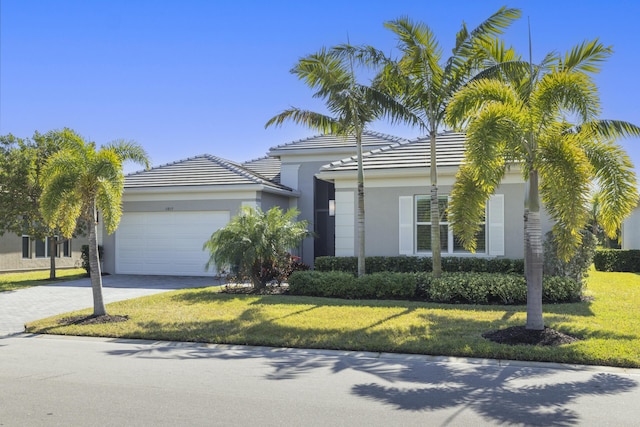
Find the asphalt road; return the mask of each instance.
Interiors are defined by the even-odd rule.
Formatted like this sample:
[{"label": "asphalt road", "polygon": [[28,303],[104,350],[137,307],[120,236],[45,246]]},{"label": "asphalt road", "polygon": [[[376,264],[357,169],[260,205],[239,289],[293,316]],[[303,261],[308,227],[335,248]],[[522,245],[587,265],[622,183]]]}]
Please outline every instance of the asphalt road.
[{"label": "asphalt road", "polygon": [[236,426],[247,425],[276,426],[425,426],[541,425],[640,426],[640,370],[488,361],[385,354],[218,346],[160,342],[21,335],[0,337],[0,426],[194,426],[205,425]]}]

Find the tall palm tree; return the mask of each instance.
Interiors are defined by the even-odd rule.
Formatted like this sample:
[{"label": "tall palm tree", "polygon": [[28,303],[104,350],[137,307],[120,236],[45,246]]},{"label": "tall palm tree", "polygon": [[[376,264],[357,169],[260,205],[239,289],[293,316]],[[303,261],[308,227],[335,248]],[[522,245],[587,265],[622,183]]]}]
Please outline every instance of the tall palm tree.
[{"label": "tall palm tree", "polygon": [[438,194],[438,178],[436,152],[438,131],[444,126],[445,111],[454,93],[464,85],[474,73],[480,69],[487,58],[486,51],[494,38],[520,16],[520,10],[503,7],[470,32],[464,23],[456,36],[455,46],[450,57],[444,60],[442,50],[432,30],[424,23],[416,23],[407,18],[401,18],[384,24],[396,35],[401,56],[398,61],[390,62],[372,48],[367,48],[363,54],[378,63],[381,59],[386,63],[376,83],[401,96],[402,101],[419,119],[418,124],[430,137],[430,187],[431,246],[433,273],[437,278],[442,272],[441,255],[440,218],[442,214]]},{"label": "tall palm tree", "polygon": [[43,218],[51,225],[57,224],[65,237],[70,237],[80,219],[85,221],[88,227],[90,274],[93,294],[94,309],[93,316],[100,316],[106,314],[102,293],[102,282],[98,251],[97,234],[97,212],[100,211],[102,220],[108,233],[112,233],[118,226],[121,215],[121,203],[124,186],[124,176],[121,164],[128,159],[148,168],[149,162],[145,149],[133,142],[117,141],[97,149],[95,143],[85,141],[75,133],[74,137],[65,140],[62,149],[50,157],[43,171],[43,190],[40,203]]},{"label": "tall palm tree", "polygon": [[369,124],[378,119],[388,117],[393,121],[409,115],[409,111],[389,94],[358,82],[354,73],[355,49],[346,44],[329,49],[324,49],[299,60],[291,71],[315,91],[314,97],[325,99],[329,114],[324,114],[294,107],[286,110],[270,119],[265,126],[281,125],[286,121],[292,121],[323,133],[355,138],[358,165],[357,174],[357,224],[357,234],[359,243],[358,260],[358,276],[365,275],[365,234],[364,177],[362,161],[362,134]]},{"label": "tall palm tree", "polygon": [[[624,151],[614,143],[615,138],[640,135],[640,128],[629,123],[612,120],[598,120],[599,100],[596,87],[591,76],[611,53],[611,49],[594,40],[577,46],[563,56],[548,54],[539,66],[533,67],[530,62],[515,61],[497,65],[493,70],[495,78],[474,80],[455,95],[447,110],[448,121],[459,128],[466,128],[467,135],[466,160],[457,175],[449,208],[454,232],[468,250],[475,250],[475,234],[487,199],[497,188],[509,167],[520,167],[525,181],[525,264],[527,284],[527,329],[540,330],[544,328],[542,312],[542,285],[543,251],[540,216],[541,200],[555,223],[552,230],[558,246],[559,255],[567,260],[581,242],[581,230],[587,223],[591,185],[593,181],[602,189],[600,219],[606,233],[613,237],[624,217],[630,213],[637,198],[633,165]],[[571,117],[577,124],[568,123]]]}]

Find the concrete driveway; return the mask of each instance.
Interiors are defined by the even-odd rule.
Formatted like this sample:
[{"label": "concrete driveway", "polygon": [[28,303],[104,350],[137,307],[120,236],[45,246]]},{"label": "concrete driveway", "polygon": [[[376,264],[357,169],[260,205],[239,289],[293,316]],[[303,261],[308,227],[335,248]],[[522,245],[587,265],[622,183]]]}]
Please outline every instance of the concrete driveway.
[{"label": "concrete driveway", "polygon": [[[62,313],[92,307],[93,303],[91,287],[89,278],[64,282],[13,291],[0,292],[0,336],[24,332],[25,323]],[[212,277],[145,276],[133,275],[111,275],[103,277],[103,296],[106,303],[129,299],[177,289],[213,286],[221,283]]]}]

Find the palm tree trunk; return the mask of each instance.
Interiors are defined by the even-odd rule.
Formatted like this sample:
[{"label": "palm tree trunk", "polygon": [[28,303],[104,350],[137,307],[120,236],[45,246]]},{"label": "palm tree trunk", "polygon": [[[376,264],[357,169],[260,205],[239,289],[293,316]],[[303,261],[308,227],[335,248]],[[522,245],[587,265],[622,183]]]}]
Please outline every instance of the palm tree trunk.
[{"label": "palm tree trunk", "polygon": [[440,238],[440,216],[438,198],[438,183],[436,161],[436,145],[437,133],[436,129],[432,125],[430,133],[430,180],[431,184],[430,199],[431,229],[432,272],[434,277],[440,277],[442,272]]},{"label": "palm tree trunk", "polygon": [[89,251],[90,275],[92,288],[94,307],[93,315],[98,316],[107,315],[102,293],[102,280],[97,239],[97,214],[94,200],[92,203],[92,221],[89,221],[89,237],[88,235]]},{"label": "palm tree trunk", "polygon": [[56,236],[50,236],[49,239],[49,247],[50,269],[50,280],[55,280],[56,278],[55,258],[56,252],[56,248],[57,243],[55,237]]},{"label": "palm tree trunk", "polygon": [[542,303],[543,256],[543,251],[540,212],[540,205],[538,187],[538,170],[532,170],[529,175],[528,192],[525,209],[524,225],[525,255],[525,273],[527,285],[527,314],[526,329],[537,330],[544,330],[544,325]]},{"label": "palm tree trunk", "polygon": [[364,176],[362,160],[362,135],[359,131],[356,136],[358,165],[357,178],[357,188],[358,194],[357,201],[358,243],[359,241],[358,262],[358,277],[364,276],[365,272],[365,211],[364,200],[365,202],[364,189]]}]

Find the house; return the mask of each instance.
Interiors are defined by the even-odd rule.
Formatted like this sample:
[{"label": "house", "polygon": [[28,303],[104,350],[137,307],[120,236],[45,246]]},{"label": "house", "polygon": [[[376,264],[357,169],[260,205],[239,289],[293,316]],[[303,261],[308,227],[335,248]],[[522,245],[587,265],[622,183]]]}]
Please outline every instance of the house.
[{"label": "house", "polygon": [[[10,272],[40,270],[45,270],[50,268],[49,238],[44,239],[38,239],[25,235],[20,236],[12,233],[5,233],[0,239],[0,272]],[[80,267],[82,263],[81,256],[81,246],[87,244],[86,238],[79,237],[67,240],[60,239],[60,243],[56,245],[56,268],[69,268]]]},{"label": "house", "polygon": [[627,249],[640,250],[640,205],[637,205],[630,215],[623,222],[621,230],[621,243],[622,249]]},{"label": "house", "polygon": [[[296,208],[301,212],[299,219],[308,220],[317,237],[306,239],[298,250],[304,262],[312,265],[315,257],[325,255],[356,256],[356,148],[354,139],[320,135],[271,148],[265,157],[240,164],[210,155],[201,155],[126,176],[122,221],[114,234],[103,234],[104,272],[123,274],[214,275],[215,271],[205,272],[204,266],[210,256],[201,248],[211,234],[225,225],[241,206]],[[429,188],[429,138],[408,140],[374,132],[365,132],[363,139],[365,181],[366,243],[368,256],[430,255]],[[446,215],[441,219],[443,255],[523,258],[523,216],[524,182],[517,167],[511,167],[497,192],[488,202],[477,254],[471,254],[463,250],[448,226]],[[458,168],[463,160],[465,135],[458,133],[443,133],[438,138],[437,158],[441,203],[444,208]],[[543,233],[551,229],[550,221],[544,220]]]}]

